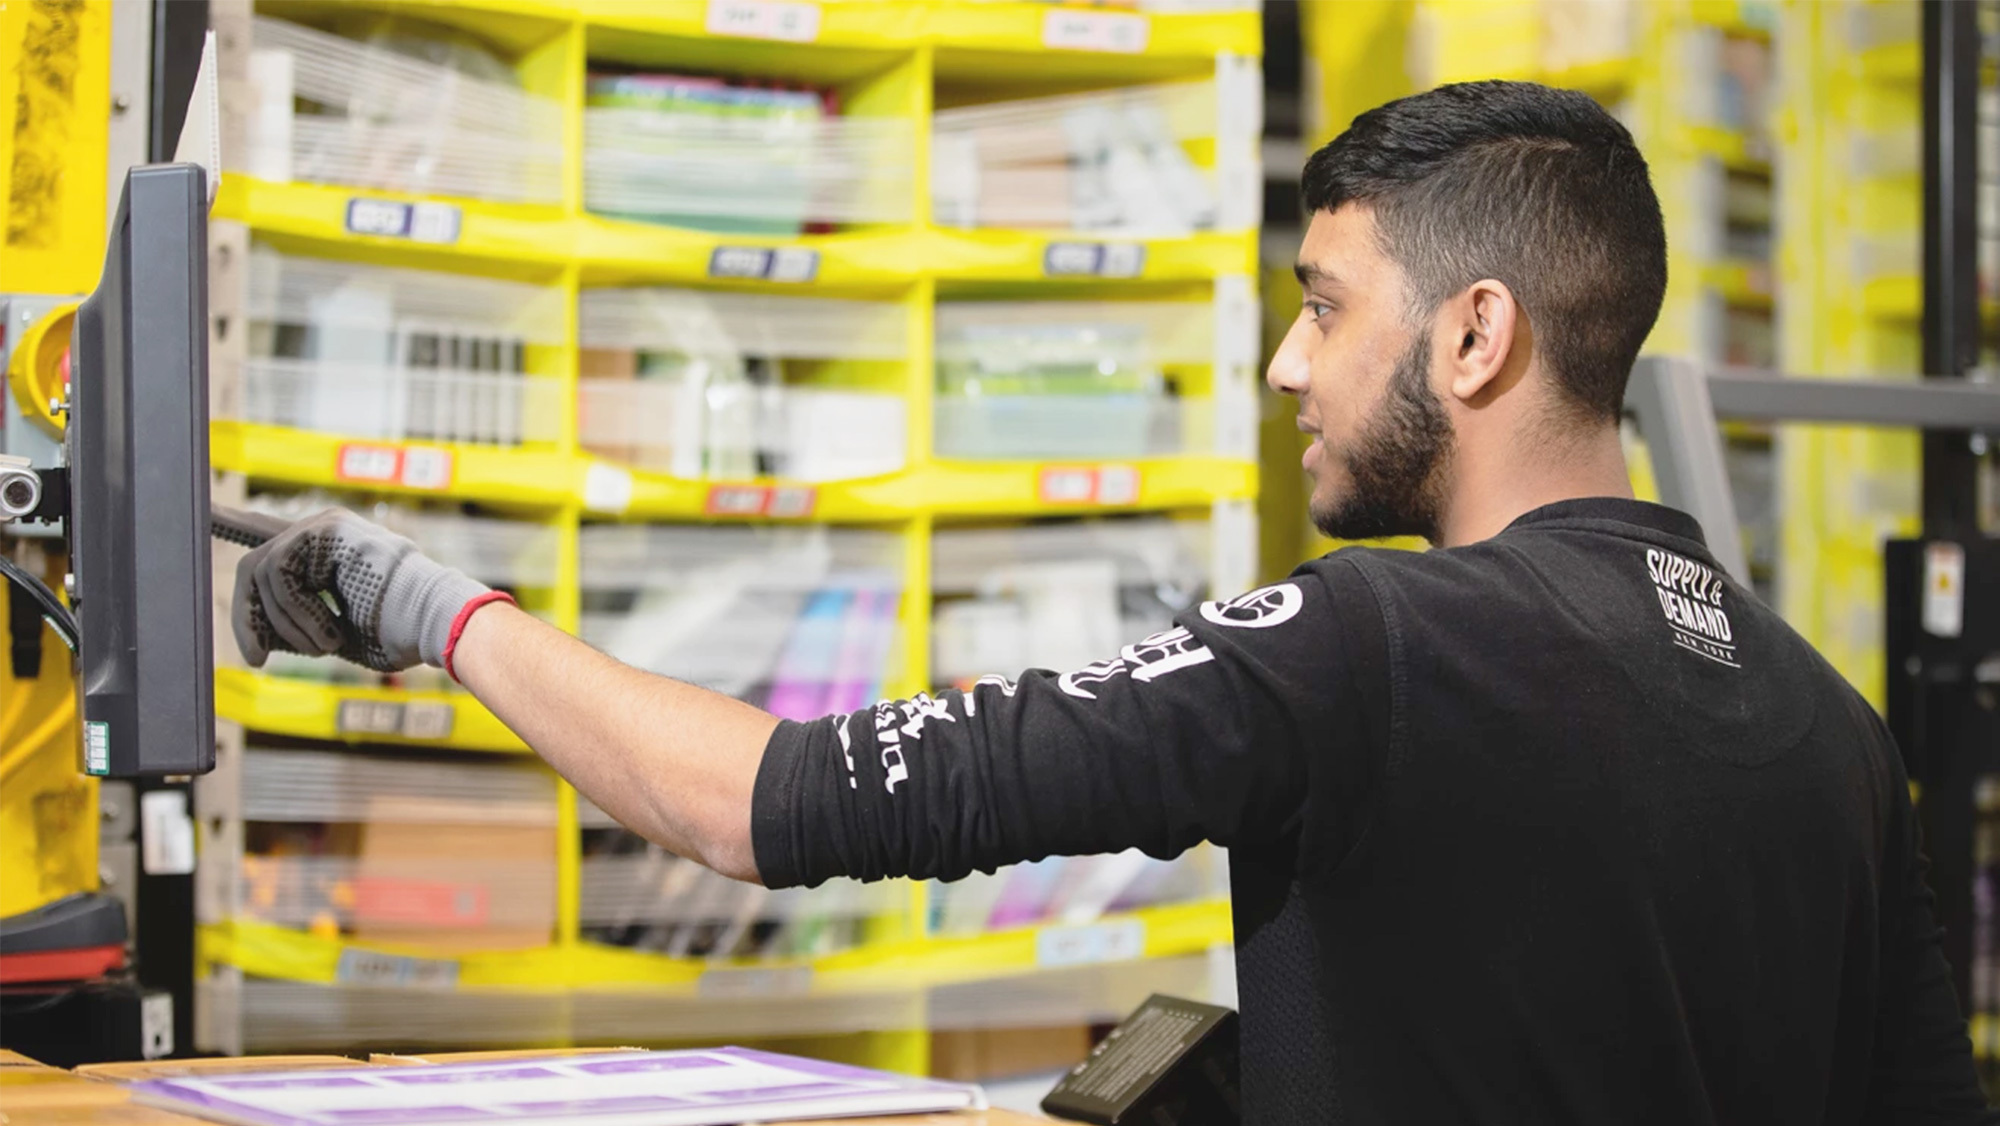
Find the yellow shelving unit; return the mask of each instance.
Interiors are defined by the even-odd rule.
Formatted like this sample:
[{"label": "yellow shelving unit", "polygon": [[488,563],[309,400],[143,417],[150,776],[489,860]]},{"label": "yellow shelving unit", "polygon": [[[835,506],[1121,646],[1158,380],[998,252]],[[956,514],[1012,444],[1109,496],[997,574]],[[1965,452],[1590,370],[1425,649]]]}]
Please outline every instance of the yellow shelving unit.
[{"label": "yellow shelving unit", "polygon": [[[210,439],[214,468],[249,487],[463,504],[552,529],[560,546],[553,589],[537,592],[537,611],[566,630],[580,628],[580,536],[595,522],[856,524],[900,536],[903,592],[890,694],[934,688],[929,670],[931,532],[958,523],[1138,512],[1246,513],[1258,490],[1254,448],[1219,442],[1179,456],[1049,461],[959,461],[933,454],[934,306],[943,297],[1150,300],[1229,292],[1256,269],[1255,229],[1136,239],[1082,232],[945,228],[930,222],[929,120],[940,89],[960,103],[1216,75],[1227,59],[1260,54],[1260,23],[1255,11],[1162,14],[1030,3],[876,0],[421,0],[258,0],[254,13],[323,28],[355,12],[400,13],[475,34],[512,58],[524,92],[557,102],[564,120],[561,200],[525,204],[228,174],[215,210],[217,223],[288,255],[531,283],[559,292],[568,309],[564,340],[539,357],[536,373],[559,384],[564,407],[554,439],[514,446],[387,440],[218,418]],[[861,945],[821,959],[747,964],[639,953],[586,941],[580,914],[585,816],[573,791],[557,787],[556,921],[546,944],[501,953],[362,942],[228,914],[206,916],[200,938],[205,1047],[284,1047],[226,1018],[412,985],[438,990],[440,1007],[462,1002],[533,1014],[533,1037],[559,1043],[593,1038],[583,999],[630,989],[661,1004],[661,1029],[711,1018],[733,1038],[855,1034],[829,1054],[916,1071],[927,1064],[922,993],[974,979],[1195,955],[1230,941],[1228,905],[1221,899],[1153,908],[1075,928],[1039,927],[960,939],[930,936],[925,887],[909,885],[904,908],[872,922]],[[838,481],[677,477],[615,463],[585,450],[579,439],[580,299],[598,287],[657,286],[899,302],[910,312],[903,360],[863,379],[904,397],[908,454],[899,472]],[[686,229],[601,216],[585,208],[584,106],[585,74],[597,62],[812,83],[838,89],[844,114],[906,122],[912,135],[909,219],[786,237]],[[218,714],[254,734],[394,749],[519,755],[526,748],[467,695],[317,683],[225,667],[218,674]],[[1251,388],[1255,358],[1198,376],[1194,389],[1221,399]],[[745,256],[774,253],[812,264],[800,281],[761,280],[738,269]],[[1247,543],[1217,575],[1217,585],[1249,585],[1255,555]],[[249,37],[250,3],[239,0],[216,7]],[[500,1018],[466,1037],[530,1035]],[[1109,255],[1124,264],[1110,275],[1072,264]],[[1248,518],[1214,521],[1245,540],[1255,535]],[[895,999],[874,1008],[840,1009],[861,994]],[[619,1025],[619,1043],[649,1039],[643,1025]],[[225,83],[243,80],[241,62],[224,59]],[[358,992],[298,993],[337,984]]]},{"label": "yellow shelving unit", "polygon": [[[1777,122],[1782,164],[1790,172],[1781,182],[1778,274],[1787,302],[1779,343],[1782,370],[1803,375],[1901,377],[1920,371],[1918,260],[1921,225],[1919,5],[1913,0],[1784,0],[1779,42],[1786,81]],[[1780,426],[1775,445],[1785,503],[1779,525],[1778,608],[1879,709],[1884,695],[1882,539],[1916,534],[1918,519],[1919,440],[1916,434],[1851,428]]]}]

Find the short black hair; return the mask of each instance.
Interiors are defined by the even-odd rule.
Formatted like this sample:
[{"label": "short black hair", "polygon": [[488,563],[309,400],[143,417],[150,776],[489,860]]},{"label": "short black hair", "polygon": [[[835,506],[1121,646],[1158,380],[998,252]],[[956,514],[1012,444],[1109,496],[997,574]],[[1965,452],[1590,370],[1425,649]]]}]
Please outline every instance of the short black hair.
[{"label": "short black hair", "polygon": [[1659,314],[1667,278],[1666,242],[1660,207],[1643,158],[1626,128],[1587,95],[1524,82],[1483,81],[1446,85],[1371,109],[1308,160],[1301,180],[1307,214],[1358,203],[1372,209],[1385,253],[1402,266],[1409,280],[1415,313],[1426,318],[1447,298],[1485,277],[1506,283],[1529,316],[1546,369],[1575,406],[1592,419],[1617,419],[1630,369]]}]

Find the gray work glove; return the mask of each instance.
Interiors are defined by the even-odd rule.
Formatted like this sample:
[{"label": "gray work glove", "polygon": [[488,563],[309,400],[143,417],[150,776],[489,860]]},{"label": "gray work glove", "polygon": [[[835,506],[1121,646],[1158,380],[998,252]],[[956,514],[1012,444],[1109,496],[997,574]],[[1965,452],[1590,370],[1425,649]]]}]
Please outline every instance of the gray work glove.
[{"label": "gray work glove", "polygon": [[288,525],[269,518],[274,537],[249,552],[238,565],[232,616],[233,631],[245,661],[259,668],[274,649],[313,656],[334,655],[379,672],[397,672],[423,663],[442,667],[454,621],[468,602],[490,591],[486,586],[421,554],[413,542],[344,510],[330,509]]}]

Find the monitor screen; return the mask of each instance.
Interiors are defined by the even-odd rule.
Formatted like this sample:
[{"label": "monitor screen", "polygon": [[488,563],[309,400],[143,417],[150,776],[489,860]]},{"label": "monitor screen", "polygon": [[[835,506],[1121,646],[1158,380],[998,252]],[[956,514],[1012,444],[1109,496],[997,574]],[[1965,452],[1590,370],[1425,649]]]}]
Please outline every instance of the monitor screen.
[{"label": "monitor screen", "polygon": [[77,311],[65,449],[71,476],[70,563],[81,644],[76,663],[83,718],[81,764],[88,774],[117,777],[195,774],[213,769],[214,746],[207,366],[207,199],[204,169],[191,163],[140,166],[129,171],[111,229],[101,283]]}]

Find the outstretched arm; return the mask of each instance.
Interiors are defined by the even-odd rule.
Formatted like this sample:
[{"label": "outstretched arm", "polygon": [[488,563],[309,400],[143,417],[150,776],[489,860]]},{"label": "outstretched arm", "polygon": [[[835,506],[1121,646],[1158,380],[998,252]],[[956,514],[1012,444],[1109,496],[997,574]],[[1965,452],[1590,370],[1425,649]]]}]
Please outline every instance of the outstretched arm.
[{"label": "outstretched arm", "polygon": [[454,651],[454,670],[464,685],[583,795],[637,834],[736,879],[759,881],[751,839],[751,805],[758,769],[778,719],[752,706],[712,691],[633,669],[510,605],[496,604],[470,615]]},{"label": "outstretched arm", "polygon": [[1185,615],[1182,624],[1078,671],[984,678],[974,690],[888,701],[807,724],[787,723],[729,697],[627,667],[513,607],[476,582],[423,556],[411,542],[346,512],[330,511],[293,525],[247,555],[238,568],[233,630],[246,659],[259,666],[271,649],[336,655],[388,672],[424,663],[445,667],[583,794],[636,833],[729,875],[779,886],[841,877],[953,876],[1027,859],[1138,848],[1167,857],[1207,839],[1228,843],[1247,832],[1269,835],[1298,814],[1306,785],[1308,738],[1333,726],[1323,685],[1342,645],[1326,586],[1303,577]]}]

